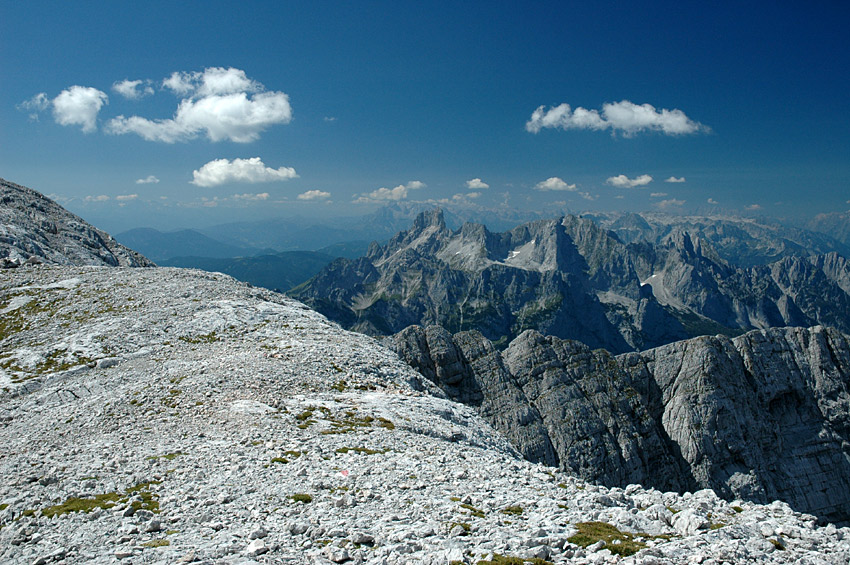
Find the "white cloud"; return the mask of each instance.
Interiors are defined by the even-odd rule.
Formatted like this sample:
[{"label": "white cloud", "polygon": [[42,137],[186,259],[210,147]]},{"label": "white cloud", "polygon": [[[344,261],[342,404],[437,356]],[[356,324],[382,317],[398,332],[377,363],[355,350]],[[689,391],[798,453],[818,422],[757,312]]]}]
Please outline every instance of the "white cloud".
[{"label": "white cloud", "polygon": [[43,92],[20,105],[24,108],[38,111],[47,109],[51,105],[55,122],[64,126],[77,125],[82,126],[83,133],[89,133],[97,129],[96,122],[98,113],[103,106],[108,103],[108,96],[103,92],[94,88],[75,85],[63,91],[51,102]]},{"label": "white cloud", "polygon": [[19,110],[30,111],[29,118],[37,122],[39,117],[38,112],[43,111],[50,107],[51,103],[50,99],[47,97],[46,93],[40,93],[17,105],[16,108]]},{"label": "white cloud", "polygon": [[337,120],[337,118],[332,116],[326,116],[323,118],[325,122],[333,122]]},{"label": "white cloud", "polygon": [[678,177],[672,176],[664,180],[664,182],[669,183],[682,183],[686,182],[686,181],[685,177]]},{"label": "white cloud", "polygon": [[243,143],[255,141],[265,129],[273,125],[289,123],[293,116],[288,96],[283,92],[265,91],[263,85],[247,77],[242,70],[231,68],[226,69],[217,67],[194,73],[176,72],[163,81],[163,86],[183,96],[172,119],[150,119],[138,116],[118,116],[108,123],[108,132],[115,134],[135,133],[147,140],[171,143],[193,139],[204,133],[211,141],[228,140]]},{"label": "white cloud", "polygon": [[481,180],[480,178],[476,178],[466,181],[466,187],[471,190],[488,189],[489,185]]},{"label": "white cloud", "polygon": [[203,187],[210,187],[232,182],[251,183],[272,182],[289,180],[298,176],[292,167],[281,167],[277,169],[266,167],[259,157],[246,159],[235,159],[231,161],[227,159],[219,159],[208,162],[198,170],[193,171],[193,180],[189,183]]},{"label": "white cloud", "polygon": [[132,80],[126,80],[115,82],[112,86],[112,90],[113,90],[125,98],[133,100],[137,100],[154,94],[154,90],[149,83],[151,81],[136,80],[130,81]]},{"label": "white cloud", "polygon": [[598,195],[594,195],[587,192],[579,192],[578,194],[584,199],[586,200],[593,201],[597,200],[599,197]]},{"label": "white cloud", "polygon": [[96,195],[98,196],[88,195],[90,196],[86,196],[84,200],[87,202],[103,202],[107,201],[111,198],[110,197],[106,195]]},{"label": "white cloud", "polygon": [[423,188],[428,185],[420,181],[410,181],[404,185],[399,185],[391,189],[383,187],[366,194],[362,194],[354,201],[358,203],[382,201],[396,201],[406,199],[410,190],[415,190]]},{"label": "white cloud", "polygon": [[310,190],[296,196],[298,200],[304,200],[308,201],[313,200],[324,200],[330,198],[331,194],[328,192],[317,190]]},{"label": "white cloud", "polygon": [[668,196],[668,193],[662,192],[654,192],[650,194],[650,197],[655,198],[664,197]]},{"label": "white cloud", "polygon": [[142,179],[138,179],[134,182],[137,184],[156,184],[160,182],[160,179],[153,175],[149,175],[148,177]]},{"label": "white cloud", "polygon": [[650,104],[637,105],[627,100],[603,104],[601,112],[578,107],[572,110],[570,105],[564,103],[554,107],[539,106],[532,114],[525,127],[528,132],[537,133],[543,128],[604,130],[610,128],[614,134],[620,133],[627,138],[643,131],[658,131],[667,135],[679,135],[710,131],[710,128],[688,118],[681,110],[675,109],[671,110],[665,109],[658,110]]},{"label": "white cloud", "polygon": [[651,183],[653,179],[650,175],[646,174],[641,175],[633,179],[628,178],[626,175],[621,174],[615,177],[609,177],[606,181],[607,184],[619,188],[632,188],[641,186],[645,186]]},{"label": "white cloud", "polygon": [[170,89],[180,96],[191,94],[201,97],[220,95],[225,95],[242,92],[260,92],[264,90],[264,86],[260,83],[248,78],[243,70],[233,68],[211,67],[201,72],[175,72],[168,78],[163,81],[163,87]]},{"label": "white cloud", "polygon": [[711,198],[708,198],[707,201],[707,203],[713,205],[717,205],[718,203],[715,199]]},{"label": "white cloud", "polygon": [[661,208],[680,207],[686,203],[686,201],[677,199],[673,199],[663,200],[656,204]]},{"label": "white cloud", "polygon": [[535,190],[544,191],[576,191],[577,189],[576,184],[569,184],[557,177],[551,177],[538,183],[534,187]]},{"label": "white cloud", "polygon": [[746,209],[752,211],[760,210],[762,208],[761,205],[757,204],[753,204],[746,206]]},{"label": "white cloud", "polygon": [[129,201],[134,200],[138,198],[138,194],[133,193],[135,194],[120,195],[116,196],[116,200],[121,201]]},{"label": "white cloud", "polygon": [[261,201],[268,200],[270,195],[266,192],[253,194],[249,193],[237,194],[232,195],[233,200],[256,201]]}]

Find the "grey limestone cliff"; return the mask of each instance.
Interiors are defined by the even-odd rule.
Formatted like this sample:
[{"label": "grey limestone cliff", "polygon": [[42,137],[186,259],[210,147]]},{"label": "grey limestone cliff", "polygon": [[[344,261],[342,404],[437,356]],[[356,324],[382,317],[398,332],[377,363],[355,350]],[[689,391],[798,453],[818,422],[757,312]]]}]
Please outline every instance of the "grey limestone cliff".
[{"label": "grey limestone cliff", "polygon": [[0,264],[13,267],[28,261],[32,262],[65,265],[154,266],[152,262],[140,254],[120,244],[110,235],[94,227],[34,190],[0,179]]},{"label": "grey limestone cliff", "polygon": [[[722,336],[696,338],[641,352],[614,356],[578,343],[528,331],[517,337],[502,353],[492,351],[489,342],[477,332],[463,332],[450,338],[438,330],[409,328],[390,340],[399,354],[452,397],[473,406],[526,456],[552,464],[549,453],[539,447],[551,445],[559,468],[607,485],[646,484],[664,490],[685,491],[709,487],[727,499],[740,498],[762,502],[780,498],[798,509],[838,523],[850,521],[850,338],[835,330],[818,327],[772,329],[752,332],[733,339]],[[529,414],[524,420],[509,415]]]}]

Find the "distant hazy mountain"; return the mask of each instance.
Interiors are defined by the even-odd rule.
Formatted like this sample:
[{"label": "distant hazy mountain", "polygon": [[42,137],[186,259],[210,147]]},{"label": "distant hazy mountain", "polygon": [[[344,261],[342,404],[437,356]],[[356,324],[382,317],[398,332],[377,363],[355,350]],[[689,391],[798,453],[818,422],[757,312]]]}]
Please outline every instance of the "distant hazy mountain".
[{"label": "distant hazy mountain", "polygon": [[[455,231],[448,229],[440,210],[419,215],[411,229],[400,233],[383,246],[373,245],[366,256],[354,260],[338,259],[320,271],[315,278],[290,293],[347,328],[375,335],[389,335],[413,324],[438,324],[453,332],[475,329],[502,346],[528,328],[618,352],[652,347],[692,336],[710,334],[736,335],[748,330],[782,326],[828,325],[850,332],[850,268],[846,259],[835,252],[807,257],[790,255],[767,265],[741,268],[723,259],[708,239],[673,229],[657,243],[638,241],[626,245],[616,234],[585,218],[573,216],[529,223],[504,233],[492,233],[482,225],[468,224]],[[751,250],[770,246],[753,236]],[[711,233],[708,223],[699,229]]]},{"label": "distant hazy mountain", "polygon": [[217,258],[224,258],[255,255],[261,250],[228,244],[207,236],[195,230],[187,229],[170,232],[162,232],[152,228],[137,228],[117,234],[115,238],[123,244],[138,250],[159,263],[171,258],[185,256],[195,256]]},{"label": "distant hazy mountain", "polygon": [[140,254],[120,244],[108,234],[94,227],[35,190],[0,179],[0,262],[6,266],[16,266],[27,261],[67,265],[153,266],[152,262]]},{"label": "distant hazy mountain", "polygon": [[823,233],[841,242],[846,245],[850,246],[850,212],[836,212],[834,213],[822,214],[818,215],[808,222],[807,227],[811,230]]},{"label": "distant hazy mountain", "polygon": [[[833,237],[828,231],[820,230],[825,233],[802,229],[764,218],[758,219],[719,215],[703,216],[678,216],[662,213],[645,212],[633,213],[587,214],[581,216],[594,220],[601,226],[614,232],[623,243],[644,241],[660,245],[686,231],[691,237],[708,241],[721,258],[739,267],[749,267],[768,264],[788,256],[804,256],[836,252],[850,257],[848,241]],[[850,235],[850,222],[846,226]]]},{"label": "distant hazy mountain", "polygon": [[247,257],[223,258],[199,257],[176,257],[159,262],[161,266],[192,268],[227,274],[241,281],[273,290],[286,291],[308,280],[334,259],[332,256],[310,251],[290,251],[281,253]]}]

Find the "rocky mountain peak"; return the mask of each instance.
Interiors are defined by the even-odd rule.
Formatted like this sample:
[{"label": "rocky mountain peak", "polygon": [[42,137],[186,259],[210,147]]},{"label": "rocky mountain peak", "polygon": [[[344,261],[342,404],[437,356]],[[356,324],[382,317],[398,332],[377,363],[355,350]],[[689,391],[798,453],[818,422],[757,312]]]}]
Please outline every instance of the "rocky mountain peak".
[{"label": "rocky mountain peak", "polygon": [[92,226],[35,190],[0,179],[0,260],[6,267],[12,267],[28,262],[69,265],[94,265],[143,267],[155,265],[138,253],[121,245],[110,235]]}]

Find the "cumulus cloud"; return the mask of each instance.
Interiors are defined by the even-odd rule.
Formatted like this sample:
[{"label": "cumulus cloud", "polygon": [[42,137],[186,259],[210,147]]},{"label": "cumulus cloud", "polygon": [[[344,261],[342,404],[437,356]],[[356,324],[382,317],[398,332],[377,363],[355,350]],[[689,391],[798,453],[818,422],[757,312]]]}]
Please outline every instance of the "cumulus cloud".
[{"label": "cumulus cloud", "polygon": [[149,175],[148,177],[142,179],[138,179],[134,182],[137,184],[156,184],[160,182],[160,179],[153,175]]},{"label": "cumulus cloud", "polygon": [[466,187],[471,190],[489,189],[489,185],[481,180],[480,178],[476,178],[466,181]]},{"label": "cumulus cloud", "polygon": [[715,199],[711,198],[708,198],[707,201],[707,203],[713,205],[717,205],[718,203]]},{"label": "cumulus cloud", "polygon": [[150,85],[150,81],[136,80],[126,80],[115,82],[112,86],[113,90],[125,98],[133,100],[137,100],[154,94],[154,90]]},{"label": "cumulus cloud", "polygon": [[669,183],[682,183],[686,182],[686,181],[685,177],[678,177],[672,176],[664,180],[664,182]]},{"label": "cumulus cloud", "polygon": [[298,194],[297,199],[300,200],[310,201],[315,200],[326,200],[332,195],[328,192],[317,190],[309,190],[299,195]]},{"label": "cumulus cloud", "polygon": [[239,201],[239,200],[246,201],[261,201],[268,200],[270,195],[266,192],[253,194],[249,193],[237,194],[232,195],[232,199]]},{"label": "cumulus cloud", "polygon": [[424,182],[418,181],[410,181],[406,184],[397,186],[393,188],[382,187],[372,192],[360,195],[361,196],[354,201],[359,203],[364,202],[389,201],[397,201],[406,199],[410,190],[415,190],[423,188],[427,186]]},{"label": "cumulus cloud", "polygon": [[576,184],[569,184],[557,177],[551,177],[538,183],[534,187],[535,190],[544,191],[576,191],[577,189]]},{"label": "cumulus cloud", "polygon": [[292,110],[286,93],[275,91],[266,91],[262,84],[247,77],[243,71],[236,68],[206,68],[203,72],[190,73],[176,72],[163,81],[163,87],[183,97],[172,119],[150,119],[138,116],[118,116],[108,123],[108,132],[115,134],[134,133],[147,140],[171,143],[193,139],[203,134],[213,142],[225,140],[244,143],[256,140],[264,130],[273,125],[289,123],[292,118]]},{"label": "cumulus cloud", "polygon": [[290,167],[281,167],[277,169],[267,167],[258,156],[247,159],[235,159],[231,161],[227,159],[219,159],[208,162],[199,169],[193,171],[193,180],[189,183],[203,187],[210,187],[232,182],[253,183],[283,181],[298,177],[294,169]]},{"label": "cumulus cloud", "polygon": [[110,200],[110,197],[107,195],[88,195],[90,196],[86,196],[84,200],[87,202],[104,202]]},{"label": "cumulus cloud", "polygon": [[84,133],[89,133],[97,129],[96,121],[99,112],[104,105],[108,104],[108,96],[103,92],[94,88],[75,85],[63,91],[55,98],[51,100],[45,93],[40,93],[18,105],[17,108],[21,110],[30,111],[30,119],[38,120],[38,112],[44,111],[51,108],[55,122],[64,126],[79,125]]},{"label": "cumulus cloud", "polygon": [[38,121],[39,112],[44,111],[50,107],[51,101],[45,93],[40,93],[17,105],[16,108],[23,111],[29,111],[29,117],[31,120]]},{"label": "cumulus cloud", "polygon": [[591,194],[587,192],[579,192],[578,194],[584,199],[586,200],[593,201],[597,200],[599,197],[598,195]]},{"label": "cumulus cloud", "polygon": [[653,198],[665,197],[668,196],[668,193],[660,192],[654,192],[649,195]]},{"label": "cumulus cloud", "polygon": [[129,201],[134,200],[138,198],[138,194],[133,193],[135,194],[120,195],[116,196],[116,200],[121,201]]},{"label": "cumulus cloud", "polygon": [[589,110],[582,107],[572,109],[569,104],[564,103],[551,108],[541,105],[532,114],[525,127],[530,133],[537,133],[543,128],[564,129],[579,129],[602,130],[611,129],[613,134],[619,133],[628,138],[642,131],[657,131],[667,135],[679,135],[710,131],[708,127],[690,119],[680,110],[657,109],[649,104],[638,105],[626,100],[603,104],[601,112],[594,109]]},{"label": "cumulus cloud", "polygon": [[622,174],[614,177],[609,177],[606,181],[607,184],[619,188],[631,188],[649,185],[653,181],[653,177],[647,174],[641,175],[633,179],[629,178],[626,175]]},{"label": "cumulus cloud", "polygon": [[686,203],[686,201],[673,198],[673,199],[664,200],[660,201],[657,205],[661,208],[665,209],[666,208],[676,207],[680,207]]}]

